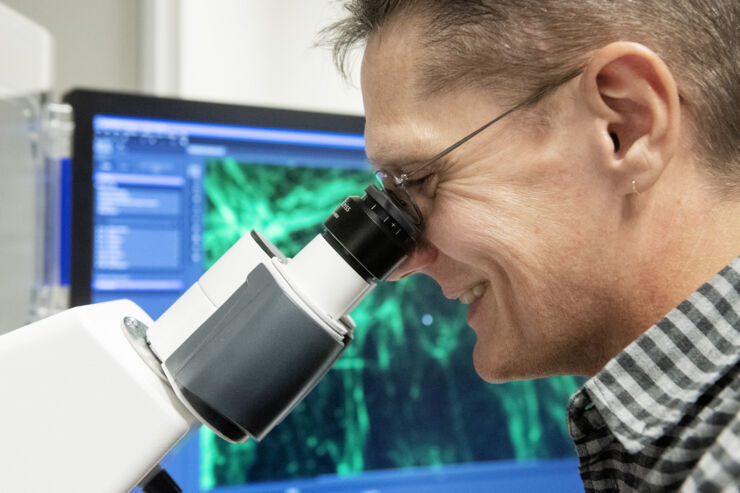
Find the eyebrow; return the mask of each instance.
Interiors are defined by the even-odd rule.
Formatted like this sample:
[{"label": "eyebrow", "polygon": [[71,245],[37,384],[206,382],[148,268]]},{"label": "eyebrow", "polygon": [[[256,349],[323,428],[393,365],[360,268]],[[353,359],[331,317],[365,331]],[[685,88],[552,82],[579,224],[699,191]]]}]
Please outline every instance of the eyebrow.
[{"label": "eyebrow", "polygon": [[[401,154],[396,154],[398,147],[391,145],[384,145],[375,152],[373,157],[367,156],[372,167],[377,170],[386,170],[398,176],[405,174],[412,176],[418,171],[432,164],[435,168],[438,166],[437,161],[445,162],[446,155],[456,148],[482,129],[478,129],[471,135],[464,137],[462,141],[458,141],[446,148],[441,152],[437,152],[431,156],[427,153],[417,152],[412,151]],[[437,149],[428,149],[434,151]]]},{"label": "eyebrow", "polygon": [[412,169],[428,161],[428,160],[422,157],[406,155],[407,156],[392,156],[393,151],[389,148],[389,152],[380,152],[374,159],[368,156],[368,160],[374,169],[383,169],[395,172],[407,172],[407,170]]}]

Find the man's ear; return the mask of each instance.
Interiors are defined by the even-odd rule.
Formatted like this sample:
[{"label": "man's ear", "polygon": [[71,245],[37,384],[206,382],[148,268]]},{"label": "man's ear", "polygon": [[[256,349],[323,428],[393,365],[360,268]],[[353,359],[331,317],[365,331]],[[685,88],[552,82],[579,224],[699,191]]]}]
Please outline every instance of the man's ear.
[{"label": "man's ear", "polygon": [[640,44],[629,42],[616,42],[605,46],[592,54],[588,60],[581,79],[581,89],[591,112],[603,123],[604,143],[612,148],[607,161],[618,191],[626,195],[636,192],[642,193],[654,185],[673,156],[678,142],[680,126],[680,107],[678,89],[670,71],[657,54]]}]

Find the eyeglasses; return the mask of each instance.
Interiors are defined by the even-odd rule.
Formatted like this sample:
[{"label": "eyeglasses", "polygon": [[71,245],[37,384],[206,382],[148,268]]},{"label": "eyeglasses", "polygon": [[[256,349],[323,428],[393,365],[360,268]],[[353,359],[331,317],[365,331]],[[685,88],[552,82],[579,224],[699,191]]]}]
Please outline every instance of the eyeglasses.
[{"label": "eyeglasses", "polygon": [[417,225],[421,225],[423,221],[423,216],[409,189],[409,184],[412,178],[428,168],[434,163],[471,139],[492,125],[520,108],[536,103],[552,90],[578,75],[582,71],[579,69],[569,74],[555,84],[550,84],[539,90],[529,97],[502,113],[423,163],[417,168],[409,172],[402,172],[399,176],[388,170],[381,169],[376,172],[376,178],[379,184],[411,218]]}]

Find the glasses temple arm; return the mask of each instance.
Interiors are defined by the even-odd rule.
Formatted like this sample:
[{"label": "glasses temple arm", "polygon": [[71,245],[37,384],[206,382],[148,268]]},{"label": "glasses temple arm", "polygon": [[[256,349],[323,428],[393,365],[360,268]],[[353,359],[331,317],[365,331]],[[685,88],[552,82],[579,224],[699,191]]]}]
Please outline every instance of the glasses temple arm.
[{"label": "glasses temple arm", "polygon": [[408,173],[404,173],[400,178],[402,182],[448,154],[480,133],[498,121],[507,116],[511,113],[525,106],[536,103],[548,92],[575,77],[582,71],[579,68],[561,79],[557,83],[548,85],[535,92],[531,97],[527,98],[506,111],[442,151],[425,162],[420,166],[414,170]]}]

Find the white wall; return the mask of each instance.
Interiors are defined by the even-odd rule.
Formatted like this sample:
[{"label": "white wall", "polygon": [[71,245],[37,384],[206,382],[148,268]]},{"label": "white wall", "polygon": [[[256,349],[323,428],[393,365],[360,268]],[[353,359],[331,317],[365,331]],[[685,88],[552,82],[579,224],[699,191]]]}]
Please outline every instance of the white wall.
[{"label": "white wall", "polygon": [[[76,86],[123,91],[159,92],[184,98],[356,114],[363,114],[357,69],[351,85],[343,81],[332,64],[329,49],[313,46],[317,32],[341,15],[340,5],[332,0],[0,0],[5,4],[48,29],[55,41],[55,94],[59,95]],[[151,78],[165,79],[165,91],[156,91],[157,83]],[[154,19],[157,12],[169,18]],[[160,58],[151,58],[155,51]]]},{"label": "white wall", "polygon": [[332,63],[330,49],[314,46],[316,34],[323,28],[342,14],[337,2],[329,0],[284,0],[276,1],[254,0],[179,0],[179,52],[178,93],[185,98],[226,101],[247,104],[355,114],[363,114],[358,76],[359,60],[355,64],[354,85],[344,83]]},{"label": "white wall", "polygon": [[55,41],[55,65],[53,74],[56,95],[61,95],[72,87],[79,86],[126,91],[136,91],[139,87],[139,2],[135,0],[0,0],[8,6],[48,29]]}]

